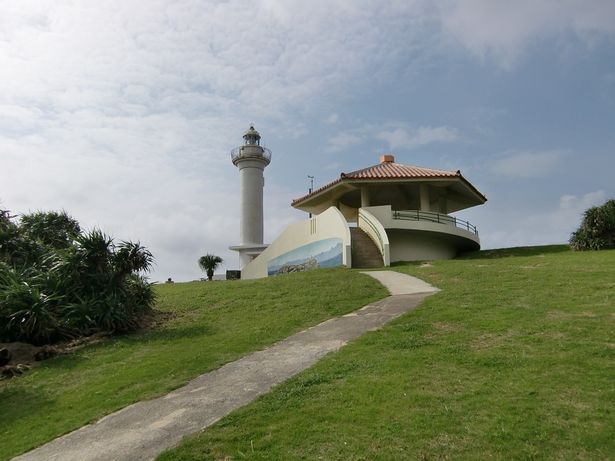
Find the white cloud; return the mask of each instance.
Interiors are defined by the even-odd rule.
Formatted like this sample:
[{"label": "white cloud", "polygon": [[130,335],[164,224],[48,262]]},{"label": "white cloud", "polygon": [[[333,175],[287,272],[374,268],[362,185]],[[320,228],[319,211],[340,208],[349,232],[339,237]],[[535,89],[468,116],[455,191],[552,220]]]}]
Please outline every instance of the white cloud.
[{"label": "white cloud", "polygon": [[329,152],[336,152],[341,151],[358,144],[362,143],[364,140],[364,136],[357,131],[341,131],[336,134],[328,140],[326,150]]},{"label": "white cloud", "polygon": [[333,125],[339,122],[339,115],[336,113],[331,113],[326,117],[325,122],[326,124]]},{"label": "white cloud", "polygon": [[257,3],[236,0],[224,3],[192,1],[169,3],[161,0],[125,2],[117,0],[87,6],[65,1],[54,2],[53,6],[19,1],[5,2],[0,24],[5,39],[0,42],[3,70],[0,82],[10,99],[73,109],[100,104],[115,112],[120,99],[127,111],[145,108],[164,110],[181,98],[186,106],[182,111],[222,109],[235,112],[283,118],[284,109],[298,104],[305,108],[332,94],[351,94],[353,87],[370,76],[362,71],[368,66],[391,59],[390,40],[403,35],[408,44],[414,40],[398,17],[413,18],[420,15],[420,9],[407,5],[402,8],[394,5],[375,14],[378,9],[376,4],[348,2],[336,4],[317,2],[264,1]]},{"label": "white cloud", "polygon": [[386,141],[390,149],[411,149],[432,143],[443,142],[452,142],[458,139],[457,131],[445,126],[434,127],[428,126],[421,126],[415,130],[410,130],[403,127],[399,127],[378,131],[375,135],[376,138]]},{"label": "white cloud", "polygon": [[[438,14],[443,15],[445,27],[473,52],[491,52],[488,43],[498,34],[499,12],[462,11],[455,3],[441,3],[440,14],[429,1],[324,1],[275,0],[183,1],[150,0],[90,2],[5,0],[0,17],[0,191],[1,204],[15,211],[65,208],[87,226],[97,225],[121,238],[140,239],[157,255],[158,265],[154,278],[188,279],[201,275],[194,262],[201,252],[216,252],[231,262],[225,267],[236,268],[236,256],[225,248],[238,238],[237,172],[228,159],[228,151],[239,142],[248,122],[254,122],[265,137],[300,138],[313,131],[304,123],[311,119],[341,126],[336,104],[370,89],[370,83],[398,83],[399,67],[418,56],[429,61]],[[341,130],[329,142],[330,151],[340,151],[375,138],[387,142],[390,148],[411,148],[435,142],[456,141],[457,130],[444,126],[414,126],[401,122],[352,130]],[[288,205],[294,194],[266,178],[266,229],[278,229],[293,215]],[[574,31],[610,31],[612,27],[605,6],[596,13],[582,12],[574,16]],[[538,27],[531,24],[527,32],[494,41],[494,50],[518,49]],[[494,26],[483,32],[470,30],[482,19],[491,18]]]},{"label": "white cloud", "polygon": [[610,0],[520,0],[511,2],[506,0],[443,0],[439,2],[442,23],[445,30],[471,52],[481,58],[491,57],[502,67],[509,68],[513,66],[532,41],[538,38],[562,36],[570,32],[589,43],[598,35],[615,37],[615,2]]},{"label": "white cloud", "polygon": [[[118,0],[86,4],[57,0],[53,4],[11,0],[3,2],[0,24],[0,197],[4,206],[16,211],[65,208],[87,226],[97,225],[121,238],[139,238],[157,255],[158,265],[153,278],[195,279],[200,273],[193,262],[200,252],[213,251],[230,260],[228,267],[236,267],[236,256],[225,248],[238,242],[238,221],[236,188],[238,177],[228,158],[228,150],[240,142],[247,123],[254,121],[264,136],[300,137],[306,135],[305,115],[318,110],[323,101],[350,94],[374,77],[364,70],[374,65],[383,67],[396,56],[390,42],[404,36],[404,43],[412,43],[419,32],[407,33],[405,19],[419,14],[405,5],[382,9],[371,2],[309,2],[232,0],[228,2],[154,0],[126,2]],[[281,189],[270,203],[267,194],[274,181],[268,181],[266,196],[266,229],[277,229],[293,215],[288,205],[293,195]],[[353,141],[340,134],[332,145],[350,145]],[[331,112],[326,120],[333,125],[339,117]]]},{"label": "white cloud", "polygon": [[571,210],[576,213],[581,213],[591,207],[604,204],[607,200],[607,193],[603,190],[599,190],[594,192],[590,192],[580,197],[573,195],[564,195],[560,197],[560,210]]},{"label": "white cloud", "polygon": [[412,136],[408,132],[406,129],[400,128],[395,128],[391,130],[384,130],[375,134],[376,138],[385,141],[390,149],[396,149],[401,147],[406,148],[412,145],[414,141]]},{"label": "white cloud", "polygon": [[564,159],[565,155],[562,151],[553,150],[547,151],[507,151],[502,154],[496,159],[490,162],[489,166],[490,172],[499,177],[505,179],[532,179],[546,177],[552,175],[559,164]]},{"label": "white cloud", "polygon": [[432,143],[452,142],[458,139],[458,135],[457,130],[444,126],[433,127],[431,126],[420,126],[417,128],[411,128],[404,122],[394,121],[376,125],[372,124],[364,124],[360,127],[338,132],[328,140],[326,150],[329,152],[339,152],[372,139],[385,141],[389,150],[408,149],[412,149]]}]

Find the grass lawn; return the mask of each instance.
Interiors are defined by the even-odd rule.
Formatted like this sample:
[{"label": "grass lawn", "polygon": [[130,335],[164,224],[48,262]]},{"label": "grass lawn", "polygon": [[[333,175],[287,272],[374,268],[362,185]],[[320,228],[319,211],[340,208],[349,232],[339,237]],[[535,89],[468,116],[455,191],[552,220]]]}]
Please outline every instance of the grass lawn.
[{"label": "grass lawn", "polygon": [[563,246],[480,252],[465,259],[435,262],[430,265],[408,264],[394,266],[394,270],[418,276],[444,290],[381,330],[367,334],[247,406],[229,415],[207,430],[162,455],[159,460],[244,459],[269,460],[315,459],[370,460],[419,459],[581,459],[604,460],[615,458],[615,251],[572,253]]},{"label": "grass lawn", "polygon": [[254,281],[174,284],[156,286],[159,310],[175,312],[176,317],[154,330],[115,338],[68,355],[49,360],[22,378],[0,381],[0,459],[6,460],[133,402],[158,396],[184,384],[192,378],[331,317],[347,313],[388,294],[378,282],[355,271],[343,269],[329,269]]}]

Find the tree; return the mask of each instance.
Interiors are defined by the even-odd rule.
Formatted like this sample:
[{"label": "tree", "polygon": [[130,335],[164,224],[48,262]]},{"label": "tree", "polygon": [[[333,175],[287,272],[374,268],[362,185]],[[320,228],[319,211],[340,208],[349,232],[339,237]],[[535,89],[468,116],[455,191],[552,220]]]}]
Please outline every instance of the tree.
[{"label": "tree", "polygon": [[215,269],[223,262],[223,259],[218,256],[211,254],[206,255],[199,258],[198,263],[201,269],[206,273],[209,280],[211,281],[213,277]]},{"label": "tree", "polygon": [[93,333],[97,331],[126,332],[138,328],[143,318],[152,311],[154,303],[154,290],[143,274],[148,272],[153,262],[153,255],[138,243],[122,242],[115,244],[112,238],[97,229],[87,232],[82,232],[79,223],[64,212],[38,212],[24,216],[18,221],[5,210],[0,210],[0,341],[18,341],[42,344]]},{"label": "tree", "polygon": [[571,235],[570,244],[573,250],[593,250],[610,249],[615,248],[615,199],[611,199],[601,206],[593,207],[585,211],[583,220],[578,230]]}]

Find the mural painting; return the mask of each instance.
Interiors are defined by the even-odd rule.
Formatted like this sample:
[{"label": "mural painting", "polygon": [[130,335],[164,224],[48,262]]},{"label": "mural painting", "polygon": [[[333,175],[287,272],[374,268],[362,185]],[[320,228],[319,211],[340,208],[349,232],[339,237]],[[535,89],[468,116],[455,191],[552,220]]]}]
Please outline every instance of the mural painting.
[{"label": "mural painting", "polygon": [[268,275],[270,276],[319,268],[335,267],[343,264],[342,247],[342,240],[339,238],[331,238],[314,242],[304,245],[270,260],[268,263]]}]

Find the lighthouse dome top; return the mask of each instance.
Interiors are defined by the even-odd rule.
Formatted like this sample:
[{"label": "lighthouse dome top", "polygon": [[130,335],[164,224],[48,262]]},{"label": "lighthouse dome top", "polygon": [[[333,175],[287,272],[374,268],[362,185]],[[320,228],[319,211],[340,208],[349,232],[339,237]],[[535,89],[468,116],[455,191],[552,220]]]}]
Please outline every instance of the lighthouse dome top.
[{"label": "lighthouse dome top", "polygon": [[243,137],[246,142],[246,144],[255,144],[259,145],[261,137],[259,132],[255,129],[253,125],[250,125],[249,129],[244,133]]},{"label": "lighthouse dome top", "polygon": [[245,141],[244,145],[237,147],[231,151],[231,158],[234,165],[239,166],[239,162],[244,166],[248,165],[247,161],[255,161],[262,164],[263,167],[267,166],[270,162],[271,158],[271,151],[268,149],[261,146],[260,143],[261,136],[254,126],[250,125],[249,129],[244,133],[243,138]]}]

